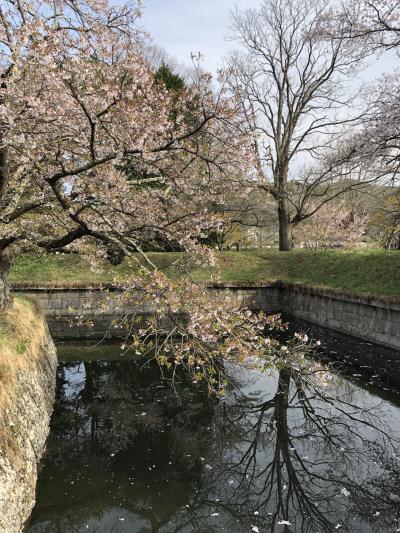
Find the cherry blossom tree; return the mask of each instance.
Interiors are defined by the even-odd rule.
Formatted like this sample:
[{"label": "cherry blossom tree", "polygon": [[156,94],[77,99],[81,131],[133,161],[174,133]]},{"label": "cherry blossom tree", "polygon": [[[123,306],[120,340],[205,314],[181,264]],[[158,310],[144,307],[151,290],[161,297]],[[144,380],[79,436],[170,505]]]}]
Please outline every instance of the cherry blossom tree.
[{"label": "cherry blossom tree", "polygon": [[395,194],[389,195],[375,210],[372,214],[369,224],[369,229],[372,236],[380,245],[387,249],[400,249],[400,195],[398,189]]},{"label": "cherry blossom tree", "polygon": [[400,46],[400,6],[397,0],[358,0],[350,2],[343,2],[329,11],[327,17],[323,19],[324,30],[329,32],[331,36],[358,41],[362,40],[365,46],[376,51],[396,49]]},{"label": "cherry blossom tree", "polygon": [[364,234],[367,222],[367,217],[365,212],[349,211],[342,202],[329,202],[316,211],[315,215],[295,227],[294,236],[296,240],[302,242],[307,249],[314,250],[328,248],[345,247],[349,247],[359,242]]},{"label": "cherry blossom tree", "polygon": [[[207,218],[207,202],[210,196],[218,193],[221,178],[228,172],[238,172],[246,159],[241,140],[235,141],[235,103],[224,95],[224,87],[217,93],[211,91],[208,77],[199,76],[195,85],[183,89],[179,98],[154,81],[154,74],[143,54],[144,38],[138,29],[139,5],[110,6],[106,1],[16,2],[6,0],[0,10],[0,53],[1,75],[0,102],[0,232],[1,308],[8,302],[6,277],[13,254],[33,246],[50,251],[67,249],[74,251],[80,246],[96,242],[99,250],[115,245],[129,254],[141,251],[140,238],[149,229],[179,240],[186,249],[194,244],[194,237]],[[127,179],[125,168],[127,161],[142,171],[140,183]],[[197,102],[188,121],[187,101]],[[145,187],[146,177],[159,186]]]},{"label": "cherry blossom tree", "polygon": [[[147,43],[138,28],[140,4],[112,6],[105,0],[17,0],[4,0],[0,11],[0,311],[10,305],[7,275],[14,256],[27,250],[53,252],[90,253],[93,258],[119,254],[140,256],[142,265],[139,274],[124,282],[124,297],[159,303],[154,318],[140,331],[126,336],[132,348],[150,346],[147,340],[156,339],[155,356],[161,365],[184,365],[188,372],[205,380],[211,392],[218,391],[221,384],[219,363],[225,358],[241,362],[250,356],[263,358],[280,353],[280,345],[263,336],[267,317],[254,315],[226,298],[215,298],[189,281],[180,284],[160,274],[142,248],[149,235],[175,241],[185,250],[196,251],[202,257],[209,252],[198,244],[198,237],[207,226],[216,227],[219,215],[209,210],[214,197],[223,198],[227,177],[238,176],[238,184],[249,160],[245,134],[238,135],[238,102],[228,94],[222,79],[219,89],[211,89],[210,77],[200,73],[176,92],[157,80],[146,55]],[[176,313],[189,316],[189,321],[173,323]],[[230,181],[229,194],[234,194],[234,183]],[[168,333],[163,325],[169,320]]]}]

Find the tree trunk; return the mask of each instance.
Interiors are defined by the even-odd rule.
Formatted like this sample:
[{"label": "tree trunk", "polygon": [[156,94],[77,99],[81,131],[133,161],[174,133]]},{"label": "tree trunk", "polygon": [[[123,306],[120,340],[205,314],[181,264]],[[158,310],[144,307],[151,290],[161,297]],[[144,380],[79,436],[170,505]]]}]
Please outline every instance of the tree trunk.
[{"label": "tree trunk", "polygon": [[[14,238],[2,238],[0,244],[0,312],[5,310],[9,306],[11,305],[11,299],[8,280],[8,276],[11,264],[8,254],[4,251],[8,243],[13,242]],[[8,150],[7,146],[3,146],[0,150],[0,211],[5,200],[5,197],[9,180],[9,165]],[[3,145],[3,133],[0,129],[0,145]],[[2,85],[4,89],[4,82]]]},{"label": "tree trunk", "polygon": [[4,253],[0,253],[0,312],[4,310],[11,305],[11,299],[8,278],[10,267],[11,266],[8,257],[6,257]]},{"label": "tree trunk", "polygon": [[292,241],[291,228],[289,208],[287,200],[285,197],[281,197],[278,201],[278,211],[279,233],[279,251],[292,251]]},{"label": "tree trunk", "polygon": [[287,197],[288,172],[289,168],[289,161],[288,154],[284,151],[281,155],[277,164],[274,175],[274,182],[276,189],[276,198],[278,206],[279,239],[279,251],[292,251],[292,242],[291,227],[289,203]]},{"label": "tree trunk", "polygon": [[[8,155],[8,151],[7,147],[0,148],[0,202],[2,202],[6,191],[9,179]],[[4,142],[3,141],[3,137],[0,132],[0,143]]]}]

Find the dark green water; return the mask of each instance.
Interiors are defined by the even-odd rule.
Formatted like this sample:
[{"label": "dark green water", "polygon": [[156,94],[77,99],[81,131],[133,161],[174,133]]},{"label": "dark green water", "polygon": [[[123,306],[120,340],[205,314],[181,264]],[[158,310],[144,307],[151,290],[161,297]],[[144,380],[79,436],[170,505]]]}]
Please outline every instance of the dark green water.
[{"label": "dark green water", "polygon": [[[56,404],[37,488],[38,500],[27,529],[28,533],[85,532],[246,532],[400,532],[400,397],[398,388],[385,379],[398,369],[399,354],[337,336],[323,339],[325,355],[336,357],[337,369],[321,376],[319,386],[310,389],[286,371],[257,375],[232,368],[230,372],[234,383],[223,401],[207,399],[200,390],[181,384],[178,397],[160,377],[158,368],[121,359],[118,344],[89,349],[84,345],[60,344]],[[392,370],[373,367],[373,362],[384,356]],[[348,361],[363,358],[362,369],[354,370]]]}]

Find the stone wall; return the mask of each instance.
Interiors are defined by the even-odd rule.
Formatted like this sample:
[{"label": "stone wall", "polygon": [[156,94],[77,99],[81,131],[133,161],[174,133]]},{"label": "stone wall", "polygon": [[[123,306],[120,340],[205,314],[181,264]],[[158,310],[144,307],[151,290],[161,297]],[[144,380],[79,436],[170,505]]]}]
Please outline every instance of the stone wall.
[{"label": "stone wall", "polygon": [[382,299],[363,297],[357,297],[321,289],[313,289],[302,286],[290,285],[280,283],[255,287],[229,287],[219,286],[214,289],[227,290],[233,293],[238,301],[245,303],[254,309],[259,309],[272,313],[281,312],[303,320],[391,348],[400,351],[400,303],[389,303]]},{"label": "stone wall", "polygon": [[[120,338],[124,336],[124,330],[120,324],[124,317],[133,312],[131,308],[120,301],[121,291],[110,288],[106,289],[72,288],[54,288],[50,289],[42,288],[18,288],[17,293],[22,293],[27,297],[36,299],[45,313],[52,337],[57,340],[82,339]],[[144,305],[134,310],[144,317],[154,313],[154,307]]]},{"label": "stone wall", "polygon": [[57,359],[55,346],[46,327],[46,334],[40,346],[40,357],[31,360],[28,367],[17,375],[12,397],[1,414],[1,423],[3,431],[7,432],[10,446],[0,452],[0,531],[4,533],[18,533],[23,530],[23,525],[29,517],[35,502],[35,494],[38,464],[44,451],[45,443],[49,430],[49,422],[54,400]]},{"label": "stone wall", "polygon": [[373,298],[368,301],[353,297],[330,294],[307,293],[293,289],[284,291],[282,302],[282,308],[289,313],[299,318],[366,340],[391,348],[400,350],[400,304],[390,304]]},{"label": "stone wall", "polygon": [[[311,289],[307,287],[277,283],[276,284],[250,285],[218,284],[208,287],[208,290],[228,291],[236,300],[256,310],[263,310],[269,313],[283,312],[298,318],[392,348],[400,350],[400,304],[389,304],[383,300],[364,297],[355,297],[326,290]],[[51,332],[55,339],[82,338],[122,337],[121,328],[116,324],[112,324],[113,319],[133,311],[127,306],[121,306],[118,300],[119,291],[114,289],[101,290],[97,289],[77,288],[70,289],[21,288],[17,290],[38,299],[46,314]],[[154,309],[150,306],[140,308],[139,312],[144,315],[151,314]],[[75,319],[78,315],[81,319],[81,323]],[[86,324],[92,320],[92,328]]]}]

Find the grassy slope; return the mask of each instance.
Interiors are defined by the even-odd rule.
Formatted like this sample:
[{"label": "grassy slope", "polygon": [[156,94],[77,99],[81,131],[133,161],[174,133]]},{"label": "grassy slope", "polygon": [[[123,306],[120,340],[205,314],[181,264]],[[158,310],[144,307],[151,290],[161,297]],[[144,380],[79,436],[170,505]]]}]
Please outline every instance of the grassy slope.
[{"label": "grassy slope", "polygon": [[[400,252],[379,250],[351,251],[326,251],[310,252],[299,250],[288,253],[280,253],[275,250],[247,252],[227,252],[217,256],[219,267],[190,268],[192,277],[199,281],[217,280],[226,281],[270,281],[279,280],[303,284],[315,287],[325,287],[343,290],[358,294],[370,294],[396,296],[400,296]],[[29,256],[20,257],[14,266],[10,280],[15,283],[29,283],[41,285],[49,285],[101,283],[111,283],[115,275],[123,277],[135,268],[135,262],[130,260],[115,269],[105,264],[102,271],[97,273],[92,272],[82,258],[70,255],[44,256],[36,258]],[[170,253],[166,254],[149,254],[157,266],[171,275],[175,274],[174,262],[183,258],[181,254]]]},{"label": "grassy slope", "polygon": [[9,384],[19,367],[24,365],[33,356],[39,355],[37,349],[40,344],[45,333],[45,323],[41,312],[35,303],[19,295],[14,301],[14,305],[10,309],[5,312],[0,313],[0,399],[5,387],[6,381]]},{"label": "grassy slope", "polygon": [[15,451],[15,441],[12,428],[6,426],[4,417],[7,406],[11,405],[14,400],[16,391],[14,386],[18,372],[29,373],[32,368],[32,360],[41,356],[40,346],[43,338],[46,333],[45,324],[42,313],[34,302],[20,296],[15,298],[13,307],[4,313],[0,313],[0,451],[9,451],[9,459]]}]

